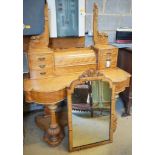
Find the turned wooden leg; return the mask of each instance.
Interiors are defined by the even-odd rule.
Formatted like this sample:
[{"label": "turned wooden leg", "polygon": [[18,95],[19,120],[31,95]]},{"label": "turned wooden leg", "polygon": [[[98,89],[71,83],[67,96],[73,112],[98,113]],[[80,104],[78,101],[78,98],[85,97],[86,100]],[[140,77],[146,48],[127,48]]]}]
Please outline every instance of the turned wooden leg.
[{"label": "turned wooden leg", "polygon": [[56,112],[55,114],[57,107],[57,105],[49,105],[48,107],[50,111],[51,116],[50,114],[51,120],[49,130],[48,128],[44,135],[44,141],[45,141],[51,146],[56,146],[61,143],[61,142],[64,137],[64,133],[60,126],[59,125],[56,118]]}]

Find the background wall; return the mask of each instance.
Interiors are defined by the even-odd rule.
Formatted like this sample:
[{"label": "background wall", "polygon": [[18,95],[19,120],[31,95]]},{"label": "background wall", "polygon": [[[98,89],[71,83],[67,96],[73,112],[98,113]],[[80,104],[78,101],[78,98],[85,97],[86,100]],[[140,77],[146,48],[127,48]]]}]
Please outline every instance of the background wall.
[{"label": "background wall", "polygon": [[93,7],[94,1],[98,6],[99,10],[98,29],[100,32],[107,32],[109,35],[109,42],[113,42],[115,41],[116,29],[120,27],[128,27],[132,28],[132,6],[131,1],[133,0],[86,0],[86,32],[91,31],[92,33],[93,24],[92,26],[93,16]]}]

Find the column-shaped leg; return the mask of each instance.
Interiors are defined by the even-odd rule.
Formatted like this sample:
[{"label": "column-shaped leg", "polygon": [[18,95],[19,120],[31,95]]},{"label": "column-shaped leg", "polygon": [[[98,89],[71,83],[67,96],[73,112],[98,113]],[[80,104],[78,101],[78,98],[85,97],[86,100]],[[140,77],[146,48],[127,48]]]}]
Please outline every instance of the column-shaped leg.
[{"label": "column-shaped leg", "polygon": [[45,141],[51,146],[57,146],[60,142],[61,144],[61,142],[64,137],[64,133],[58,123],[56,117],[56,112],[55,114],[57,107],[57,105],[49,105],[48,107],[50,111],[50,115],[51,119],[49,130],[48,128],[44,135],[44,141]]}]

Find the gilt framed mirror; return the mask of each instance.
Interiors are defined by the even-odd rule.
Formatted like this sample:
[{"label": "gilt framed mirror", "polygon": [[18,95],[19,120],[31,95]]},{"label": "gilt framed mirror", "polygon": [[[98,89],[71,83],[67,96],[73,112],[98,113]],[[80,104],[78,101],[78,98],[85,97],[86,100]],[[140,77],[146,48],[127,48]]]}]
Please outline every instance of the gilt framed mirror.
[{"label": "gilt framed mirror", "polygon": [[77,80],[73,81],[70,86],[67,90],[68,110],[68,125],[69,131],[69,151],[74,151],[87,148],[104,144],[111,143],[113,140],[113,118],[115,111],[115,87],[111,80],[106,78],[101,74],[97,73],[90,74],[86,71],[84,74],[80,76]]}]

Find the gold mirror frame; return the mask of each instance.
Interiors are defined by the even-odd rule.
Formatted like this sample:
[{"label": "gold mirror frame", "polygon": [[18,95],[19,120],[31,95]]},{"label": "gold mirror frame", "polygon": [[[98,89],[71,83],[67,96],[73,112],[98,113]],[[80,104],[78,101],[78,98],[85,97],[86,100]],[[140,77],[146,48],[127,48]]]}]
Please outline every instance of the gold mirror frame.
[{"label": "gold mirror frame", "polygon": [[[113,141],[113,133],[115,129],[115,118],[114,120],[115,112],[115,86],[110,79],[107,78],[102,74],[95,70],[88,70],[79,77],[80,78],[72,82],[70,86],[67,90],[67,97],[68,105],[67,103],[68,109],[68,123],[69,147],[69,151],[75,151],[79,150],[96,146],[105,144],[112,143]],[[102,141],[89,144],[88,144],[81,146],[73,147],[73,135],[72,118],[72,95],[74,92],[74,88],[79,84],[83,84],[87,81],[93,81],[96,80],[101,80],[109,83],[110,88],[112,89],[111,104],[110,121],[110,131],[109,140]]]}]

